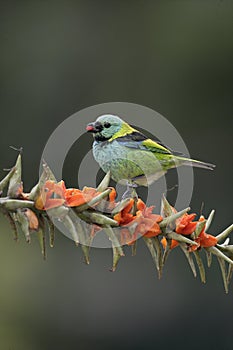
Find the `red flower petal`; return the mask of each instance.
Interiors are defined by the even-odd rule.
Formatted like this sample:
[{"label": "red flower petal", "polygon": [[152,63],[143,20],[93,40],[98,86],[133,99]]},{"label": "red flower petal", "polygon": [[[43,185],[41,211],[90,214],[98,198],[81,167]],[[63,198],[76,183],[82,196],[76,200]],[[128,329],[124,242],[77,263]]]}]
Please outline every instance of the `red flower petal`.
[{"label": "red flower petal", "polygon": [[176,220],[176,233],[182,234],[186,234],[188,235],[194,232],[196,228],[197,223],[192,221],[195,218],[196,214],[189,214],[185,213],[185,214]]},{"label": "red flower petal", "polygon": [[[172,238],[171,249],[173,249],[179,245],[179,242],[173,239]],[[161,245],[162,244],[164,249],[165,249],[167,245],[167,241],[165,237],[163,237],[161,241]]]},{"label": "red flower petal", "polygon": [[56,199],[56,198],[54,199],[50,199],[46,200],[46,203],[44,205],[44,210],[47,210],[53,208],[58,207],[64,204],[65,200],[60,198]]},{"label": "red flower petal", "polygon": [[114,202],[116,198],[116,191],[112,186],[111,191],[109,194],[109,200],[110,202]]},{"label": "red flower petal", "polygon": [[204,234],[203,238],[201,238],[200,245],[203,247],[208,247],[215,246],[217,243],[217,238],[209,234],[205,233]]},{"label": "red flower petal", "polygon": [[35,213],[30,209],[27,208],[25,211],[25,215],[27,216],[29,224],[29,229],[33,230],[37,230],[39,226],[39,222],[37,217]]},{"label": "red flower petal", "polygon": [[130,212],[134,204],[134,200],[132,199],[131,198],[127,206],[121,211],[115,215],[114,216],[114,220],[115,220],[121,225],[125,225],[129,224],[133,219],[134,221],[135,216],[131,213]]}]

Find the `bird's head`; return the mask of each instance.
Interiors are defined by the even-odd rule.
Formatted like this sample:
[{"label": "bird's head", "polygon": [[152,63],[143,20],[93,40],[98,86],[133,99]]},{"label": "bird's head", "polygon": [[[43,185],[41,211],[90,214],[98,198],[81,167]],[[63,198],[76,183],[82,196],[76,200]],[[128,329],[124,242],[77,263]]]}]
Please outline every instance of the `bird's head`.
[{"label": "bird's head", "polygon": [[92,123],[89,123],[86,128],[87,132],[88,132],[92,133],[96,141],[105,141],[110,139],[116,133],[121,129],[124,121],[117,116],[109,114],[105,114],[107,115],[102,115],[96,119],[96,121]]}]

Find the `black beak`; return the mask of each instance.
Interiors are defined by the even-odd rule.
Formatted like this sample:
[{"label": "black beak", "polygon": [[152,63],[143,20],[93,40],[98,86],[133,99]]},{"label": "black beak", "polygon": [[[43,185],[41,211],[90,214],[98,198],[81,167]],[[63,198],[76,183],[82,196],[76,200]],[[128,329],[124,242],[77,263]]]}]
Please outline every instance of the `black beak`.
[{"label": "black beak", "polygon": [[100,124],[102,123],[96,122],[92,123],[89,123],[86,127],[87,132],[93,133],[97,133],[102,131],[103,130],[103,126]]}]

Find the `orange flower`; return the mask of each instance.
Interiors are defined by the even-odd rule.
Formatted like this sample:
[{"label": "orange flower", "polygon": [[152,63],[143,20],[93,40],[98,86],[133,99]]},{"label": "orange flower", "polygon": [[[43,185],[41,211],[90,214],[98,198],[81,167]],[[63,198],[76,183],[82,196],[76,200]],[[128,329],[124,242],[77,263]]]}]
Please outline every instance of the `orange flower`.
[{"label": "orange flower", "polygon": [[116,192],[115,188],[111,187],[109,188],[111,188],[111,192],[109,194],[109,200],[110,202],[114,202],[116,198],[117,193]]},{"label": "orange flower", "polygon": [[201,247],[209,247],[214,246],[216,245],[218,241],[217,242],[217,238],[210,234],[208,234],[204,232],[203,231],[203,235],[201,237],[200,243]]},{"label": "orange flower", "polygon": [[56,207],[60,206],[63,204],[67,205],[68,207],[72,207],[79,206],[88,202],[94,197],[99,194],[95,188],[85,187],[81,190],[75,188],[71,188],[67,189],[63,180],[58,183],[48,180],[45,184],[41,192],[40,196],[36,199],[35,203],[35,207],[40,210],[47,210]]},{"label": "orange flower", "polygon": [[146,207],[146,205],[140,198],[137,203],[137,209],[139,209],[136,214],[137,217],[139,221],[139,224],[136,229],[136,233],[148,238],[155,237],[153,236],[158,236],[161,232],[161,231],[159,224],[157,224],[163,220],[162,216],[155,214],[152,213],[154,206],[148,207]]},{"label": "orange flower", "polygon": [[33,230],[37,230],[39,226],[39,222],[37,217],[35,213],[30,209],[26,208],[24,212],[28,219],[29,225],[29,229]]},{"label": "orange flower", "polygon": [[197,222],[193,222],[194,217],[195,219],[196,214],[189,214],[185,213],[185,214],[176,220],[176,233],[182,234],[185,235],[189,235],[194,232],[196,228]]},{"label": "orange flower", "polygon": [[[204,227],[199,235],[195,240],[196,243],[198,243],[198,245],[192,245],[189,249],[189,251],[194,251],[201,247],[208,247],[215,246],[217,243],[217,238],[205,232],[205,225]],[[199,222],[203,221],[206,219],[203,217],[204,216],[200,217]]]},{"label": "orange flower", "polygon": [[65,203],[67,206],[72,207],[79,206],[88,202],[93,198],[99,194],[100,193],[96,191],[96,189],[89,187],[84,187],[83,190],[81,190],[74,188],[70,188],[65,190],[65,194],[64,194],[66,202]]},{"label": "orange flower", "polygon": [[64,195],[65,191],[65,186],[64,181],[60,181],[59,183],[53,182],[55,181],[48,180],[43,187],[40,194],[36,200],[35,201],[35,207],[40,210],[47,210],[56,207],[61,206],[65,201]]},{"label": "orange flower", "polygon": [[117,195],[116,190],[112,187],[108,187],[112,190],[111,191],[108,196],[108,200],[106,204],[106,208],[105,209],[109,212],[110,212],[116,207],[117,203],[115,200]]},{"label": "orange flower", "polygon": [[137,214],[139,213],[140,216],[140,212],[144,218],[148,218],[157,221],[155,222],[159,222],[163,220],[163,217],[157,214],[153,214],[152,212],[155,207],[155,206],[146,207],[146,204],[140,199],[138,199],[137,206],[138,211]]},{"label": "orange flower", "polygon": [[65,194],[66,205],[70,207],[78,206],[83,204],[87,202],[86,201],[83,194],[81,190],[73,188],[70,188],[66,190],[64,196]]},{"label": "orange flower", "polygon": [[135,219],[135,217],[131,212],[132,209],[134,204],[134,200],[132,199],[131,198],[127,206],[118,213],[113,216],[114,220],[116,220],[119,224],[120,225],[126,225],[128,224]]},{"label": "orange flower", "polygon": [[143,211],[146,207],[145,203],[139,198],[137,202],[137,208],[139,211]]},{"label": "orange flower", "polygon": [[[171,246],[170,248],[172,249],[178,246],[179,244],[179,242],[173,239],[172,238]],[[167,245],[167,241],[165,237],[163,237],[161,241],[161,245],[162,244],[164,249],[165,249]]]},{"label": "orange flower", "polygon": [[[154,207],[146,207],[146,204],[140,199],[138,200],[137,205],[137,211],[135,217],[131,212],[134,202],[132,198],[128,205],[119,213],[114,216],[114,219],[121,225],[125,225],[125,228],[121,230],[121,238],[122,244],[126,244],[130,245],[134,243],[137,238],[141,236],[149,238],[157,236],[162,232],[158,223],[163,220],[162,216],[152,213]],[[137,222],[137,225],[132,236],[127,228]]]},{"label": "orange flower", "polygon": [[[200,248],[203,247],[208,247],[215,246],[217,243],[217,238],[205,232],[205,227],[204,227],[198,237],[195,239],[193,240],[199,245],[192,245],[188,248],[190,252],[195,251]],[[179,245],[179,242],[173,239],[172,240],[171,249],[172,249]],[[165,237],[163,237],[161,241],[162,244],[164,248],[165,249],[167,245],[167,241]],[[201,222],[205,220],[204,216],[200,217],[199,222]],[[196,226],[198,222],[195,222]],[[195,214],[191,214],[189,215],[193,215]]]},{"label": "orange flower", "polygon": [[[159,225],[158,222],[155,221],[151,219],[143,217],[141,217],[138,225],[135,232],[138,234],[147,238],[149,238],[157,236],[161,233],[161,230]],[[161,221],[160,219],[159,221]]]}]

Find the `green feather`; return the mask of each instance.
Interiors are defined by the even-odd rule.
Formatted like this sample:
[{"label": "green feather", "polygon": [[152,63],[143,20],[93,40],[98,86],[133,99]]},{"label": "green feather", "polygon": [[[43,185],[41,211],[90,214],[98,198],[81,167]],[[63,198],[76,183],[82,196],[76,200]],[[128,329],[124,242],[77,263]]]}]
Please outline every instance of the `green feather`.
[{"label": "green feather", "polygon": [[154,141],[150,139],[145,139],[147,140],[142,141],[142,145],[146,147],[148,151],[155,152],[155,153],[157,152],[167,154],[171,154],[171,153],[168,149]]}]

